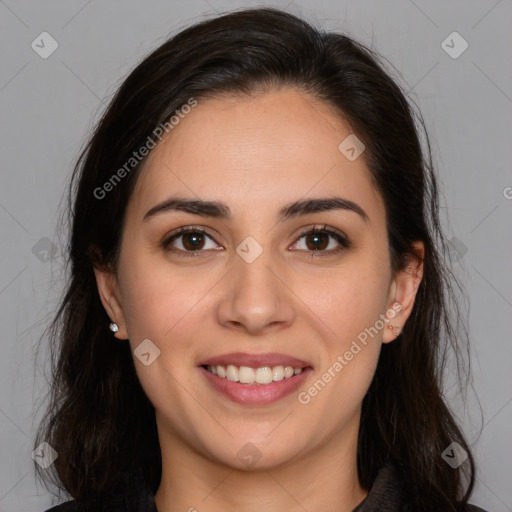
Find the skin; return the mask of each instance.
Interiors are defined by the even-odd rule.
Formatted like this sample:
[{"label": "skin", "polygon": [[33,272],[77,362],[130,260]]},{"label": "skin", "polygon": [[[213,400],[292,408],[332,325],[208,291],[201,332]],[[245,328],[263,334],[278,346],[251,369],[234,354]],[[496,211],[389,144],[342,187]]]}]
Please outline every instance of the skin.
[{"label": "skin", "polygon": [[[416,256],[407,269],[393,274],[389,262],[384,202],[372,184],[363,155],[351,163],[337,148],[352,131],[329,106],[292,88],[284,88],[241,98],[232,96],[201,101],[150,154],[127,208],[117,272],[96,271],[98,290],[107,313],[120,327],[115,337],[129,340],[133,351],[144,339],[150,339],[162,353],[149,367],[134,359],[141,384],[155,407],[163,464],[162,482],[155,496],[159,512],[190,510],[299,511],[308,510],[351,511],[368,493],[358,482],[356,463],[357,437],[362,400],[371,382],[382,344],[396,340],[390,329],[383,329],[306,405],[300,404],[295,392],[271,405],[249,406],[235,403],[214,391],[196,366],[202,359],[230,352],[281,352],[309,361],[315,371],[298,391],[305,391],[349,348],[353,340],[398,301],[403,308],[390,323],[400,330],[409,316],[422,275],[423,244],[415,243]],[[234,219],[230,221],[171,211],[142,221],[147,210],[174,195],[220,201],[229,205]],[[368,215],[367,223],[353,211],[337,210],[308,214],[279,223],[274,218],[279,208],[291,201],[336,195],[357,203]],[[200,254],[189,258],[160,247],[163,240],[181,226],[198,226],[208,230]],[[336,254],[309,256],[316,251],[300,232],[325,224],[346,234],[352,246]],[[235,252],[238,245],[250,235],[264,250],[256,260],[249,264]],[[258,448],[261,458],[249,469],[236,454],[248,442]],[[333,237],[325,239],[324,252],[341,247]],[[186,249],[186,235],[171,242],[176,251]]]}]

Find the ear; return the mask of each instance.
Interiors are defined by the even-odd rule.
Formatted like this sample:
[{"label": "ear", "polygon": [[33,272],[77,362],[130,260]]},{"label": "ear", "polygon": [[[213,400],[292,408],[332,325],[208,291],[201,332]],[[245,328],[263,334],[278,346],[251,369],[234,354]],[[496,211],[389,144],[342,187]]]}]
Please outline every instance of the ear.
[{"label": "ear", "polygon": [[117,324],[119,329],[116,333],[111,333],[117,338],[123,340],[128,338],[126,327],[125,317],[122,305],[121,296],[116,276],[114,272],[106,270],[101,270],[95,267],[94,269],[99,295],[104,308],[111,320]]},{"label": "ear", "polygon": [[[409,260],[406,268],[397,272],[394,277],[391,285],[388,297],[388,313],[389,320],[384,330],[382,342],[387,344],[397,338],[392,332],[400,333],[412,311],[417,292],[423,276],[424,244],[420,240],[413,243],[413,253],[409,256]],[[394,329],[387,328],[390,324]],[[391,312],[395,313],[391,319]]]}]

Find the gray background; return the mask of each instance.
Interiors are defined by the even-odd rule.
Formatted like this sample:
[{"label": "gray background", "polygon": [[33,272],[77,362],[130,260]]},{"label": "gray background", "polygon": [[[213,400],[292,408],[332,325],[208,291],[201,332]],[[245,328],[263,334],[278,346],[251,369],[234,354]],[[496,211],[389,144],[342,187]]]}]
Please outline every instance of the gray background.
[{"label": "gray background", "polygon": [[[31,461],[32,441],[45,391],[44,357],[34,366],[34,348],[57,305],[56,299],[63,283],[62,253],[65,232],[58,238],[56,222],[64,187],[81,145],[118,84],[144,55],[182,27],[226,10],[262,3],[214,0],[160,1],[28,1],[0,0],[1,73],[0,78],[2,173],[0,195],[0,226],[2,235],[0,277],[1,352],[0,361],[0,511],[42,511],[53,502],[35,478]],[[512,275],[510,271],[512,200],[511,145],[512,121],[512,2],[508,0],[455,1],[383,0],[368,1],[324,0],[314,4],[299,1],[267,3],[300,15],[322,28],[343,31],[382,53],[399,70],[410,93],[422,111],[432,138],[434,155],[446,199],[445,219],[448,238],[455,237],[456,267],[469,292],[474,389],[483,409],[483,433],[477,436],[482,421],[475,394],[469,394],[466,408],[450,388],[446,390],[471,442],[480,469],[473,502],[493,511],[512,510],[512,445],[509,432],[512,421],[512,343]],[[440,43],[455,30],[470,44],[467,50],[454,60],[446,53]],[[51,56],[43,60],[30,45],[45,30],[60,45]]]}]

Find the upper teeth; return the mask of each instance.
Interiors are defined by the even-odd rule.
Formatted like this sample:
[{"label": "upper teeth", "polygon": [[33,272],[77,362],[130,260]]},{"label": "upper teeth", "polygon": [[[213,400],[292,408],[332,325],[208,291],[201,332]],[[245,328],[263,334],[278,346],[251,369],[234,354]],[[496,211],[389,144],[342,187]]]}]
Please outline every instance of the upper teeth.
[{"label": "upper teeth", "polygon": [[273,367],[267,366],[260,367],[256,369],[247,366],[223,365],[210,365],[206,367],[210,372],[222,378],[226,378],[233,382],[239,382],[247,384],[257,383],[258,384],[267,384],[289,378],[302,372],[303,368],[296,368],[289,366],[285,367],[281,365]]}]

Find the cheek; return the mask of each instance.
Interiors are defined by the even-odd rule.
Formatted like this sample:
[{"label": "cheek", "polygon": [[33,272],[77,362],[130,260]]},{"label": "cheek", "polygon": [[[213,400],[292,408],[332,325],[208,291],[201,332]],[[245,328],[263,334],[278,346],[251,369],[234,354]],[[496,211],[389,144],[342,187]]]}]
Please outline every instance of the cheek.
[{"label": "cheek", "polygon": [[[326,408],[331,400],[341,401],[348,406],[348,402],[355,404],[363,398],[374,374],[379,356],[384,325],[380,317],[387,305],[388,281],[388,273],[385,265],[370,257],[366,258],[352,259],[346,266],[319,279],[312,281],[303,281],[299,294],[304,298],[309,310],[314,314],[309,315],[324,334],[324,343],[319,371],[320,383],[313,389],[307,390],[309,395],[317,394],[319,403],[324,403]],[[325,387],[331,390],[326,393],[319,393]]]},{"label": "cheek", "polygon": [[376,369],[381,347],[382,328],[375,327],[381,313],[384,294],[378,283],[371,279],[367,282],[363,279],[330,279],[331,292],[329,301],[325,301],[321,294],[313,295],[313,290],[309,292],[313,303],[312,308],[322,321],[322,330],[326,333],[320,343],[321,348],[318,352],[321,356],[316,378],[298,397],[299,403],[305,406],[311,413],[307,422],[319,417],[327,418],[324,424],[334,429],[342,426],[355,415],[370,385]]},{"label": "cheek", "polygon": [[387,306],[388,282],[388,275],[385,268],[379,268],[379,263],[361,258],[358,263],[355,258],[344,266],[330,271],[324,275],[316,275],[314,279],[298,279],[294,290],[311,312],[311,319],[317,318],[316,323],[322,322],[324,332],[340,349],[349,340],[354,338],[366,328],[373,326]]},{"label": "cheek", "polygon": [[208,304],[208,294],[220,276],[210,272],[199,272],[191,267],[179,269],[176,267],[171,270],[168,262],[159,262],[151,258],[131,259],[130,266],[125,272],[123,302],[129,338],[133,349],[144,339],[149,338],[159,347],[163,355],[168,352],[175,354],[187,347],[191,348],[191,338],[204,322],[204,304]]},{"label": "cheek", "polygon": [[139,283],[134,291],[136,295],[130,304],[127,322],[129,337],[134,340],[138,338],[153,337],[162,343],[165,337],[172,338],[174,332],[180,329],[180,323],[189,323],[194,316],[194,306],[198,304],[201,298],[200,290],[189,290],[178,280],[174,279],[171,283],[152,281],[147,281]]},{"label": "cheek", "polygon": [[[170,271],[168,264],[140,259],[140,263],[132,258],[130,269],[126,272],[124,282],[126,293],[126,323],[132,351],[136,350],[143,340],[149,339],[160,351],[158,357],[148,366],[142,364],[134,357],[136,370],[142,386],[156,409],[166,411],[177,425],[186,420],[179,416],[190,407],[190,396],[182,390],[194,388],[194,374],[189,369],[201,345],[201,335],[205,320],[204,309],[208,301],[208,293],[214,285],[216,280],[213,275],[199,274],[191,269],[187,271],[174,269]],[[162,389],[171,390],[167,393],[162,393]]]}]

